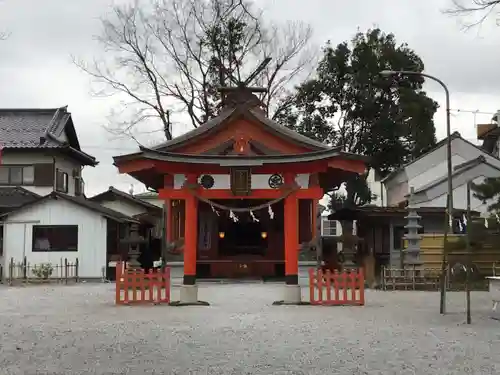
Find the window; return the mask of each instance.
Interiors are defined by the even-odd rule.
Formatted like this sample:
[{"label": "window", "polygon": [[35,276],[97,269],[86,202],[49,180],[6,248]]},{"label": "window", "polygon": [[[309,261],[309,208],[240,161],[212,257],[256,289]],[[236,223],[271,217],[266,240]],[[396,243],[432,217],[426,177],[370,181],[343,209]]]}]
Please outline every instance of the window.
[{"label": "window", "polygon": [[33,252],[71,252],[78,251],[78,225],[65,225],[45,226],[35,225],[33,228]]},{"label": "window", "polygon": [[325,218],[326,219],[322,219],[321,232],[322,236],[336,236],[337,234],[337,221],[335,220],[329,220]]},{"label": "window", "polygon": [[80,177],[75,177],[74,181],[75,183],[75,194],[76,196],[80,196],[84,194],[84,183],[82,178]]},{"label": "window", "polygon": [[56,171],[56,190],[60,192],[67,193],[68,193],[68,174],[58,169]]},{"label": "window", "polygon": [[7,166],[3,165],[5,166],[0,166],[0,184],[5,185],[32,185],[34,182],[34,166],[24,166],[20,165],[14,166]]}]

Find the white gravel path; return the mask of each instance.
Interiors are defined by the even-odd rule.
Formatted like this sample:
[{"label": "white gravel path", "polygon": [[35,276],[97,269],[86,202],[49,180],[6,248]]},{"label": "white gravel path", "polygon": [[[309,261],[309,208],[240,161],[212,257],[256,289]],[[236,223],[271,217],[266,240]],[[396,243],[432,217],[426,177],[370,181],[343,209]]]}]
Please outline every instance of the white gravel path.
[{"label": "white gravel path", "polygon": [[[473,325],[464,325],[464,293],[448,293],[449,314],[441,317],[438,312],[438,292],[393,292],[367,291],[366,307],[349,307],[271,306],[273,300],[280,299],[281,284],[201,285],[199,297],[212,303],[211,307],[189,307],[177,308],[164,306],[116,307],[113,303],[114,284],[81,284],[74,286],[9,288],[0,286],[0,375],[71,374],[300,374],[399,374],[500,374],[500,322],[489,318],[491,305],[487,293],[473,293]],[[173,297],[178,296],[178,290],[173,290]]]}]

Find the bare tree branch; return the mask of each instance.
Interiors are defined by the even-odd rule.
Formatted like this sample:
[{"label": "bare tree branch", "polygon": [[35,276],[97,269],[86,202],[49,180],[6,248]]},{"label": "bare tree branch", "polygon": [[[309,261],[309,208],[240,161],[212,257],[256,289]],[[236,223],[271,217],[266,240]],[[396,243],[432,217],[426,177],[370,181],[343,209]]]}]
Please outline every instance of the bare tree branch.
[{"label": "bare tree branch", "polygon": [[[264,22],[261,11],[249,0],[136,0],[133,5],[116,5],[112,16],[102,20],[102,32],[96,39],[102,47],[104,54],[90,63],[74,57],[74,62],[94,80],[94,95],[101,96],[117,95],[124,110],[113,116],[113,126],[108,126],[110,131],[127,133],[147,122],[160,120],[166,139],[172,139],[170,118],[166,113],[171,113],[176,124],[189,121],[194,128],[216,115],[219,96],[216,90],[216,85],[228,83],[222,72],[214,63],[215,59],[222,62],[225,70],[240,80],[248,76],[254,67],[267,56],[272,57],[273,61],[254,81],[268,89],[268,93],[262,98],[271,112],[278,113],[288,104],[284,100],[288,91],[299,77],[310,74],[314,55],[310,45],[312,31],[309,26],[301,23],[290,23],[283,25],[275,25]],[[238,45],[233,45],[233,38],[238,41]]]},{"label": "bare tree branch", "polygon": [[453,16],[461,17],[463,20],[463,29],[468,30],[477,27],[479,27],[489,18],[495,13],[497,14],[496,22],[498,26],[500,20],[499,16],[498,7],[500,4],[500,0],[452,0],[452,7],[443,11],[443,13]]}]

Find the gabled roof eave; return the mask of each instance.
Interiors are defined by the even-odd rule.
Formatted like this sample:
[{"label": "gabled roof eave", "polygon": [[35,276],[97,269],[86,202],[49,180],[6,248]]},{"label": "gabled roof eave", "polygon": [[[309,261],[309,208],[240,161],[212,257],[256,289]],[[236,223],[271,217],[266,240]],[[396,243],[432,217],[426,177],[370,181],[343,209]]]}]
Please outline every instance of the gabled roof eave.
[{"label": "gabled roof eave", "polygon": [[[300,154],[282,154],[274,155],[250,156],[212,155],[182,154],[171,152],[158,151],[141,147],[142,153],[133,155],[139,158],[177,163],[210,164],[215,164],[223,166],[257,166],[267,164],[285,164],[301,162],[309,162],[326,159],[334,157],[338,157],[353,160],[359,160],[367,163],[370,159],[365,156],[343,152],[338,148],[334,148],[316,151]],[[115,163],[119,162],[124,157],[114,157]]]}]

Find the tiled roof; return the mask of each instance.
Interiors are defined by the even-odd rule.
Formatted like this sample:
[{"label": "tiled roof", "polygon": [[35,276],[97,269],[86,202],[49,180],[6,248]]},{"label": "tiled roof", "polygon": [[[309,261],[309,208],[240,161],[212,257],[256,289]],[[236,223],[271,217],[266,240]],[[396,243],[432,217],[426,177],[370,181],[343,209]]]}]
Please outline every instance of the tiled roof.
[{"label": "tiled roof", "polygon": [[153,150],[164,151],[171,150],[175,147],[179,146],[196,138],[214,131],[225,124],[232,118],[242,115],[246,115],[261,123],[266,128],[280,137],[312,148],[316,150],[321,150],[328,149],[329,146],[300,134],[286,127],[267,117],[262,111],[248,108],[244,106],[240,106],[235,108],[226,108],[217,116],[211,119],[202,125],[184,134],[166,142],[164,142],[152,148]]},{"label": "tiled roof", "polygon": [[42,202],[51,199],[62,199],[73,203],[82,207],[86,208],[99,214],[105,217],[121,223],[129,222],[134,223],[139,223],[138,220],[124,214],[120,212],[107,208],[97,203],[92,202],[87,199],[83,197],[77,197],[64,194],[57,192],[53,192],[45,196],[30,201],[25,203],[20,206],[16,207],[11,207],[14,209],[9,212],[2,215],[3,216],[7,216],[10,214],[21,210],[28,206]]},{"label": "tiled roof", "polygon": [[134,197],[139,199],[150,198],[158,198],[158,193],[153,191],[146,191],[146,192],[135,194],[134,193]]},{"label": "tiled roof", "polygon": [[96,165],[97,163],[94,157],[83,152],[81,150],[71,116],[66,107],[51,109],[0,109],[0,146],[4,149],[38,149],[57,148],[75,154],[76,157],[83,158],[90,165]]},{"label": "tiled roof", "polygon": [[68,115],[62,116],[52,122],[57,109],[39,110],[5,110],[0,110],[0,135],[1,143],[3,148],[41,148],[60,147],[60,144],[54,140],[45,136],[49,130],[58,138],[64,130],[64,126],[67,119]]},{"label": "tiled roof", "polygon": [[0,208],[13,208],[18,207],[33,201],[41,198],[41,196],[21,187],[0,187]]},{"label": "tiled roof", "polygon": [[55,192],[51,194],[58,196],[57,197],[65,199],[96,212],[100,213],[104,216],[117,221],[122,222],[134,222],[139,223],[138,220],[131,217],[120,212],[103,206],[97,203],[93,202],[88,199],[81,197],[77,197],[59,193]]},{"label": "tiled roof", "polygon": [[161,208],[146,201],[141,199],[138,197],[127,193],[117,189],[111,186],[107,190],[88,199],[91,201],[96,202],[105,201],[110,194],[114,196],[141,206],[149,210],[160,212]]}]

